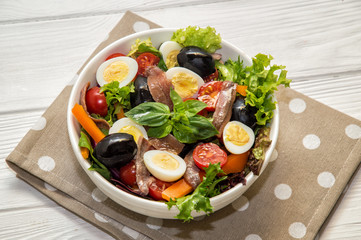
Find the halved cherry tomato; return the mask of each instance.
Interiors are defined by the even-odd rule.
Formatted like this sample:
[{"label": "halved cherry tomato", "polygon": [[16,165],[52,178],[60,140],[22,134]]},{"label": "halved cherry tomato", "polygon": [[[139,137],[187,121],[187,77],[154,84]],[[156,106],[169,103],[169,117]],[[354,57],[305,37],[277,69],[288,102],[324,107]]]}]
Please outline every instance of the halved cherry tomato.
[{"label": "halved cherry tomato", "polygon": [[208,105],[206,108],[207,111],[215,111],[215,107],[219,96],[219,92],[220,92],[222,88],[223,82],[219,81],[211,81],[201,86],[198,93],[198,99]]},{"label": "halved cherry tomato", "polygon": [[134,161],[132,161],[120,168],[119,173],[120,180],[124,183],[132,187],[137,186],[136,179],[136,167]]},{"label": "halved cherry tomato", "polygon": [[136,58],[136,60],[138,64],[138,74],[144,76],[146,76],[146,69],[151,66],[155,66],[159,63],[160,59],[160,58],[151,53],[145,52],[147,53],[143,53]]},{"label": "halved cherry tomato", "polygon": [[211,74],[203,78],[204,82],[206,83],[211,81],[215,81],[218,80],[218,75],[219,77],[218,70],[216,69],[214,70],[216,71]]},{"label": "halved cherry tomato", "polygon": [[162,197],[162,193],[164,190],[172,185],[173,184],[169,182],[165,182],[158,179],[155,180],[157,181],[152,182],[149,187],[149,196],[153,198],[155,200],[164,200]]},{"label": "halved cherry tomato", "polygon": [[199,145],[194,149],[193,154],[193,158],[196,165],[201,169],[208,167],[210,163],[215,164],[219,162],[221,167],[227,162],[227,153],[223,150],[217,145],[213,143],[205,143],[200,145]]},{"label": "halved cherry tomato", "polygon": [[86,92],[86,96],[85,98],[87,110],[90,114],[95,113],[93,114],[98,114],[103,117],[107,115],[108,111],[108,107],[104,93],[100,93],[100,88],[98,87],[93,87]]},{"label": "halved cherry tomato", "polygon": [[127,56],[125,54],[119,53],[115,53],[110,55],[106,58],[105,62],[106,61],[113,58],[123,56]]}]

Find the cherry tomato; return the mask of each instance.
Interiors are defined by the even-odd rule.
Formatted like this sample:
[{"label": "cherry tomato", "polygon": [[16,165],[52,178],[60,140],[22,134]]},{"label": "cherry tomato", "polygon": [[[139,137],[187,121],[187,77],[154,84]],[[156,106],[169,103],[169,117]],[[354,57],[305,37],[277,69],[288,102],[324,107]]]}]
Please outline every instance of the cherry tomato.
[{"label": "cherry tomato", "polygon": [[219,162],[221,167],[227,162],[227,153],[223,150],[217,145],[213,143],[205,143],[200,145],[199,145],[194,149],[193,154],[193,158],[196,165],[201,169],[205,168],[203,167],[208,167],[210,163],[215,164]]},{"label": "cherry tomato", "polygon": [[219,81],[211,81],[201,86],[198,93],[198,99],[208,105],[205,109],[208,111],[215,111],[215,107],[219,96],[219,92],[220,92],[222,88],[223,82]]},{"label": "cherry tomato", "polygon": [[167,188],[173,184],[171,183],[162,181],[158,179],[155,179],[157,180],[150,184],[149,189],[149,196],[153,198],[155,200],[164,200],[162,197],[162,192]]},{"label": "cherry tomato", "polygon": [[120,168],[119,173],[120,180],[124,183],[132,187],[137,186],[136,179],[136,167],[134,161],[132,161]]},{"label": "cherry tomato", "polygon": [[211,74],[203,78],[204,82],[206,83],[211,81],[215,81],[218,80],[218,75],[219,77],[218,70],[216,69],[214,70],[216,71]]},{"label": "cherry tomato", "polygon": [[100,88],[98,87],[94,87],[90,89],[86,92],[85,102],[86,101],[87,110],[90,114],[95,113],[93,114],[98,114],[103,117],[107,115],[108,109],[107,102],[106,104],[106,99],[104,93],[100,93]]},{"label": "cherry tomato", "polygon": [[151,66],[155,66],[159,63],[160,59],[160,58],[151,53],[145,52],[147,53],[143,53],[136,58],[136,60],[138,64],[138,74],[144,76],[146,76],[146,69]]},{"label": "cherry tomato", "polygon": [[106,61],[113,58],[123,56],[127,56],[125,54],[119,53],[115,53],[110,55],[106,58],[105,62]]}]

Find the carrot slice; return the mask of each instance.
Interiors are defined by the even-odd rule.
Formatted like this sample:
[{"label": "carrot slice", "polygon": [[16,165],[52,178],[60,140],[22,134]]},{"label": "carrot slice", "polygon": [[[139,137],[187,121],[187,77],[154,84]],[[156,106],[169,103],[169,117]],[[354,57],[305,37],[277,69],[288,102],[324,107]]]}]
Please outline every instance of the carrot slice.
[{"label": "carrot slice", "polygon": [[119,119],[124,118],[125,117],[123,108],[121,107],[119,112],[116,114],[118,120]]},{"label": "carrot slice", "polygon": [[243,96],[246,96],[246,92],[247,86],[239,85],[237,85],[236,90],[237,92]]},{"label": "carrot slice", "polygon": [[82,155],[84,159],[88,159],[89,155],[89,151],[88,148],[84,147],[80,147],[81,152],[81,156]]},{"label": "carrot slice", "polygon": [[81,125],[86,131],[94,140],[97,143],[105,137],[104,133],[99,129],[91,118],[87,114],[82,106],[78,104],[75,104],[74,108],[73,106],[72,112],[75,117]]},{"label": "carrot slice", "polygon": [[227,174],[241,172],[244,168],[247,162],[249,154],[249,151],[241,154],[232,154],[228,155],[227,159],[227,163],[222,167],[222,170]]},{"label": "carrot slice", "polygon": [[164,200],[170,201],[170,199],[173,199],[182,197],[193,191],[193,189],[191,185],[189,184],[182,178],[182,179],[173,184],[162,192],[162,196]]}]

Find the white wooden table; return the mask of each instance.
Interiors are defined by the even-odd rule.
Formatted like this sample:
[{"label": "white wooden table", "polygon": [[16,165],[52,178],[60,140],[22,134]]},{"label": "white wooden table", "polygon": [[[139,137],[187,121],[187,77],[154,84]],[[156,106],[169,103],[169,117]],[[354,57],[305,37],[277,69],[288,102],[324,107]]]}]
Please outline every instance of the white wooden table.
[{"label": "white wooden table", "polygon": [[[289,72],[289,78],[293,79],[293,88],[348,115],[361,120],[361,1],[357,0],[260,0],[250,1],[246,0],[230,1],[213,0],[157,1],[112,0],[52,1],[0,0],[0,7],[0,143],[0,239],[113,239],[106,234],[56,204],[16,177],[3,161],[71,79],[85,60],[123,15],[126,10],[130,10],[165,27],[185,27],[189,25],[214,26],[221,36],[242,49],[252,57],[260,52],[273,55],[275,59],[274,63],[286,65]],[[361,171],[358,171],[343,198],[336,207],[329,220],[321,232],[320,239],[361,239]]]}]

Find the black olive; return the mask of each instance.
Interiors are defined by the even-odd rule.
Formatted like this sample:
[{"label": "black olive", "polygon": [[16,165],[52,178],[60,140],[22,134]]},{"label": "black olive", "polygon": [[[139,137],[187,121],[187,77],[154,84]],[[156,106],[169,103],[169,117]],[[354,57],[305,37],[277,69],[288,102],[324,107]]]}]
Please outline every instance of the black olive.
[{"label": "black olive", "polygon": [[134,82],[135,92],[133,93],[131,93],[131,104],[133,108],[138,105],[145,102],[154,102],[154,99],[153,99],[148,87],[147,80],[147,78],[142,76],[138,76],[135,80]]},{"label": "black olive", "polygon": [[188,46],[190,47],[185,47],[181,49],[180,53],[177,55],[177,59],[179,66],[186,68],[193,71],[199,75],[203,78],[211,74],[215,71],[215,62],[211,54],[208,53],[204,50],[198,47],[192,46]]},{"label": "black olive", "polygon": [[114,133],[108,135],[101,140],[95,147],[94,152],[94,157],[106,166],[110,168],[115,167],[119,168],[125,165],[131,161],[135,156],[137,152],[137,145],[132,135],[125,133]]},{"label": "black olive", "polygon": [[254,130],[257,125],[257,120],[255,116],[256,112],[257,112],[257,108],[250,106],[246,106],[245,101],[243,97],[238,97],[235,101],[232,107],[232,113],[231,120],[235,120],[243,123],[248,126]]}]

